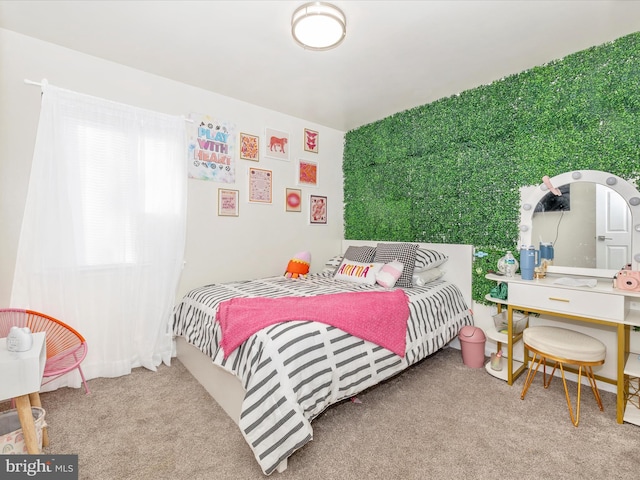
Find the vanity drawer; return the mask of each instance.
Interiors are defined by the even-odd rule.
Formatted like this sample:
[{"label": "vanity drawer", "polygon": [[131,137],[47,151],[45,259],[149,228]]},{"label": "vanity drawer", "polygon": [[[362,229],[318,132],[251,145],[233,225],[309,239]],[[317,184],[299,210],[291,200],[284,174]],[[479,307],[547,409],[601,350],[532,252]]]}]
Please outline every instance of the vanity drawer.
[{"label": "vanity drawer", "polygon": [[534,283],[529,284],[509,283],[508,300],[510,304],[522,307],[528,307],[534,310],[541,310],[562,313],[596,319],[619,321],[624,320],[624,297],[620,295],[613,295],[585,290],[578,290],[538,285]]}]

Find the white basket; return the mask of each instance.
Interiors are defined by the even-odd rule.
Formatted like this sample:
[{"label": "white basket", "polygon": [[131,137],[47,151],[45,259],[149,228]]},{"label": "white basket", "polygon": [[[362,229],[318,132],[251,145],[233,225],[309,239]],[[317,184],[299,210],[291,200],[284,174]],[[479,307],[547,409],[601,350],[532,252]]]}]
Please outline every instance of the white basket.
[{"label": "white basket", "polygon": [[[501,333],[507,333],[508,325],[508,311],[504,311],[493,316],[494,324],[497,331]],[[513,312],[513,333],[518,334],[522,332],[526,326],[529,316],[521,313]]]},{"label": "white basket", "polygon": [[[18,414],[16,409],[0,412],[0,454],[28,454]],[[31,409],[35,424],[38,444],[41,451],[42,447],[42,429],[47,426],[44,419],[45,415],[45,410],[39,407],[32,407]]]}]

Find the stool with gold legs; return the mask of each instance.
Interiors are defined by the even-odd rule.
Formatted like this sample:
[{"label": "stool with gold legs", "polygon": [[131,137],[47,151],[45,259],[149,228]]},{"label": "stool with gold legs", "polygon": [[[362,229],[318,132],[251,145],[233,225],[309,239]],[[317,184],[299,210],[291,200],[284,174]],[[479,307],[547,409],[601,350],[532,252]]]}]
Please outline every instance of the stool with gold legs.
[{"label": "stool with gold legs", "polygon": [[[533,353],[533,357],[531,361],[521,394],[523,400],[539,368],[543,364],[543,384],[545,389],[549,387],[556,369],[560,368],[568,409],[573,425],[577,427],[579,423],[582,375],[583,371],[588,380],[600,410],[603,411],[603,407],[593,371],[594,366],[602,365],[605,361],[606,349],[604,344],[595,338],[575,331],[557,327],[543,326],[525,328],[523,335],[524,347]],[[565,376],[564,364],[576,366],[578,374],[577,385],[577,394],[575,414],[571,402]],[[554,362],[552,371],[548,380],[546,372],[547,360]]]}]

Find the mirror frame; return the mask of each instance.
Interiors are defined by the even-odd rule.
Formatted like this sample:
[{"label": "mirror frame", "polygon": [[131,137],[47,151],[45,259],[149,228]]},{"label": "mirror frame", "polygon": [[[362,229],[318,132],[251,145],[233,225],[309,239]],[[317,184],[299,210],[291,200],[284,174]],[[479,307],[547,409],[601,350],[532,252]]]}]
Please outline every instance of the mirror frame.
[{"label": "mirror frame", "polygon": [[[570,172],[566,172],[550,178],[551,184],[555,187],[567,184],[581,182],[588,182],[600,184],[608,187],[620,194],[628,205],[631,213],[632,231],[631,249],[632,253],[632,270],[640,270],[640,192],[633,184],[622,178],[610,173],[594,170],[577,170]],[[533,190],[522,202],[520,209],[521,222],[519,227],[520,233],[519,245],[532,245],[532,239],[533,213],[537,204],[549,191],[546,185],[542,183]],[[558,266],[550,266],[547,271],[554,273],[580,275],[612,278],[619,270],[599,269]]]}]

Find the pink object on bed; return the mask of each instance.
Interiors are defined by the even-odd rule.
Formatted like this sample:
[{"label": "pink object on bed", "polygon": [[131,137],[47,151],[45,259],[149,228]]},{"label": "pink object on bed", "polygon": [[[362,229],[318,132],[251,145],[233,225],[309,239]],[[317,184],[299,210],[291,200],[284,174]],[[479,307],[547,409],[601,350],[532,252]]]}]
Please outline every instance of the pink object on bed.
[{"label": "pink object on bed", "polygon": [[221,343],[225,358],[253,334],[266,327],[278,323],[290,321],[314,321],[331,325],[341,329],[348,333],[381,346],[402,357],[405,355],[407,322],[409,315],[408,297],[402,289],[385,292],[352,292],[320,295],[311,297],[253,298],[235,298],[220,302],[216,318],[221,325],[222,335]]}]

